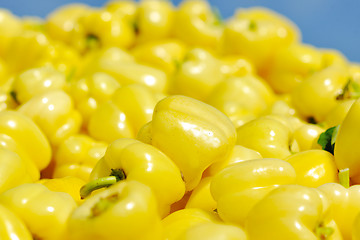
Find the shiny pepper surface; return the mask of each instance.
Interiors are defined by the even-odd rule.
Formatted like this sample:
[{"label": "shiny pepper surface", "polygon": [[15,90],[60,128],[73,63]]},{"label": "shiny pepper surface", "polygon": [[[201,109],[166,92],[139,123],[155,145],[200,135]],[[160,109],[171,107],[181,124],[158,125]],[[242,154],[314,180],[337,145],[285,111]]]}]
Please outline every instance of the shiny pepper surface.
[{"label": "shiny pepper surface", "polygon": [[92,115],[89,121],[88,127],[89,135],[98,140],[104,141],[109,143],[119,138],[134,138],[142,126],[151,120],[154,108],[156,104],[162,96],[155,93],[149,88],[140,84],[131,84],[120,88],[113,94],[111,100],[101,105]]},{"label": "shiny pepper surface", "polygon": [[54,167],[53,177],[57,178],[69,176],[77,177],[85,181],[89,181],[90,174],[93,168],[96,164],[104,155],[107,147],[106,143],[97,141],[86,135],[80,134],[76,134],[71,136],[63,141],[58,147],[54,155],[55,166]]},{"label": "shiny pepper surface", "polygon": [[294,168],[288,163],[282,160],[265,158],[265,159],[252,160],[243,162],[235,163],[225,168],[213,177],[210,187],[211,193],[217,203],[217,210],[221,218],[225,221],[239,225],[243,225],[249,213],[254,206],[258,202],[267,194],[272,190],[280,185],[289,184],[293,184],[296,179],[296,174]]},{"label": "shiny pepper surface", "polygon": [[0,195],[0,203],[2,204],[12,211],[23,220],[34,237],[46,240],[66,239],[66,223],[71,213],[76,208],[76,203],[69,194],[60,192],[53,192],[41,184],[31,183],[33,184],[24,184],[8,190]]},{"label": "shiny pepper surface", "polygon": [[33,240],[33,238],[30,233],[23,221],[19,218],[11,211],[7,208],[2,205],[0,205],[0,238],[3,240],[12,240],[16,239],[27,240]]},{"label": "shiny pepper surface", "polygon": [[71,135],[78,133],[80,129],[82,120],[79,112],[74,107],[72,99],[68,94],[61,90],[54,90],[34,97],[21,106],[18,111],[33,119],[45,134],[53,147],[57,146],[65,139]]},{"label": "shiny pepper surface", "polygon": [[324,239],[329,240],[342,239],[336,224],[326,216],[329,209],[328,200],[315,189],[297,185],[284,185],[274,190],[262,199],[251,211],[246,221],[246,230],[250,239],[255,240],[261,239],[294,240],[310,240]]},{"label": "shiny pepper surface", "polygon": [[93,170],[91,175],[91,179],[96,179],[109,176],[114,174],[113,170],[123,172],[122,178],[129,180],[135,180],[149,186],[152,190],[158,201],[160,211],[167,212],[170,205],[171,204],[181,199],[185,192],[185,185],[178,167],[174,164],[170,158],[154,147],[134,139],[121,138],[111,143],[107,149],[104,158],[101,159]]},{"label": "shiny pepper surface", "polygon": [[328,183],[321,186],[317,188],[329,199],[331,211],[331,215],[338,226],[342,234],[344,240],[350,240],[351,238],[352,231],[356,230],[356,226],[353,225],[356,217],[360,212],[360,208],[359,204],[360,198],[360,185],[354,185],[349,188],[346,188],[336,183]]},{"label": "shiny pepper surface", "polygon": [[133,240],[143,239],[141,240],[160,240],[162,233],[156,200],[150,188],[143,184],[136,181],[122,181],[89,198],[73,212],[68,221],[69,239],[108,240],[114,239]]},{"label": "shiny pepper surface", "polygon": [[236,132],[234,127],[228,118],[219,111],[211,106],[197,100],[187,97],[178,95],[174,95],[159,101],[155,107],[150,128],[151,144],[159,149],[172,159],[179,168],[183,175],[187,190],[194,189],[201,179],[202,172],[213,163],[219,161],[224,161],[231,152],[235,144],[236,136]]},{"label": "shiny pepper surface", "polygon": [[44,134],[36,124],[29,118],[19,112],[11,111],[2,111],[0,114],[0,142],[1,147],[13,151],[19,155],[27,164],[28,171],[30,172],[33,179],[36,180],[39,178],[39,171],[47,167],[51,159],[51,149],[48,141]]},{"label": "shiny pepper surface", "polygon": [[14,37],[21,33],[22,29],[21,21],[15,16],[5,9],[0,9],[0,56],[3,56],[4,52],[6,52],[13,38]]},{"label": "shiny pepper surface", "polygon": [[337,137],[336,137],[334,153],[335,161],[337,166],[340,170],[348,168],[350,177],[358,177],[360,174],[360,148],[358,147],[360,143],[360,129],[359,125],[360,117],[360,100],[356,100],[351,107],[349,111],[344,120],[340,126]]}]

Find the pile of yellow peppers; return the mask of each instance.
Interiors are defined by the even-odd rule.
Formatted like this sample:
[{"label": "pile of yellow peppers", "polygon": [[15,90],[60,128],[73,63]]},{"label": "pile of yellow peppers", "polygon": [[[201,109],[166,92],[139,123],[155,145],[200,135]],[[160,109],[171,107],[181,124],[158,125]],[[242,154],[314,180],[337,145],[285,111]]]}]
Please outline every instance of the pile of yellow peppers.
[{"label": "pile of yellow peppers", "polygon": [[99,9],[82,4],[69,4],[56,10],[43,19],[32,17],[19,18],[5,9],[0,9],[0,240],[7,240],[239,240],[360,240],[360,99],[360,64],[349,62],[338,50],[322,49],[302,43],[300,30],[287,18],[264,8],[238,9],[232,17],[224,19],[205,0],[186,0],[176,7],[166,0],[118,0],[109,2]]}]

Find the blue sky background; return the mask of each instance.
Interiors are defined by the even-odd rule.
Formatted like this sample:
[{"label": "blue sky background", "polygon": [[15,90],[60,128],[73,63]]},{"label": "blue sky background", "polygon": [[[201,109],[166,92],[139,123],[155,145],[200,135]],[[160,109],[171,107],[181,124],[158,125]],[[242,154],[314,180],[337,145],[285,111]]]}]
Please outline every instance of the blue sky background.
[{"label": "blue sky background", "polygon": [[[324,48],[333,48],[340,51],[351,61],[360,62],[360,0],[354,0],[279,0],[208,0],[211,4],[219,9],[224,18],[230,17],[234,13],[236,9],[241,7],[264,6],[274,10],[286,16],[298,25],[302,33],[303,42]],[[46,17],[46,15],[58,7],[75,1],[68,0],[0,0],[0,8],[7,8],[15,14],[19,16],[33,16]],[[100,0],[78,0],[77,2],[81,2],[93,6],[101,6],[108,1]],[[171,1],[176,5],[181,1],[179,0]]]}]

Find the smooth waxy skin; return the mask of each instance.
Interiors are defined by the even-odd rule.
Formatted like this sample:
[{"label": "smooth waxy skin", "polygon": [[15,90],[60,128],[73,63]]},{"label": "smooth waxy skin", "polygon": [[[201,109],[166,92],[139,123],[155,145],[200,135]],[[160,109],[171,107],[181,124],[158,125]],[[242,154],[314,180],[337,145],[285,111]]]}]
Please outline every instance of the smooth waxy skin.
[{"label": "smooth waxy skin", "polygon": [[30,233],[23,221],[7,208],[2,205],[0,205],[0,238],[3,240],[12,240],[16,239],[27,240],[33,240],[33,238]]},{"label": "smooth waxy skin", "polygon": [[334,154],[337,167],[341,169],[349,168],[350,177],[354,177],[360,175],[360,148],[358,147],[360,143],[360,129],[359,125],[360,117],[360,100],[356,100],[353,104],[341,125],[339,129],[335,144]]},{"label": "smooth waxy skin", "polygon": [[297,178],[296,183],[303,186],[312,187],[317,187],[323,184],[328,183],[334,183],[338,182],[338,170],[335,164],[333,155],[326,151],[322,150],[309,150],[296,153],[286,158],[285,161],[289,162],[295,169]]},{"label": "smooth waxy skin", "polygon": [[359,201],[360,201],[360,185],[354,185],[347,189],[339,184],[335,183],[327,183],[317,188],[329,199],[331,211],[331,216],[337,224],[342,235],[344,240],[350,240],[352,232],[356,230],[356,225],[353,225],[356,217],[360,211]]},{"label": "smooth waxy skin", "polygon": [[166,98],[158,102],[154,110],[151,126],[152,145],[158,148],[173,160],[183,174],[187,190],[191,190],[199,183],[202,174],[205,169],[213,163],[219,161],[224,161],[230,153],[235,144],[236,136],[236,132],[234,127],[228,118],[216,109],[202,102],[185,96],[175,95]]},{"label": "smooth waxy skin", "polygon": [[7,207],[23,220],[33,235],[38,237],[41,239],[64,239],[65,235],[67,219],[75,208],[76,204],[72,197],[69,194],[60,192],[53,192],[41,184],[31,183],[33,184],[24,184],[8,190],[0,195],[0,203]]},{"label": "smooth waxy skin", "polygon": [[294,134],[294,138],[298,144],[299,145],[299,149],[300,151],[304,151],[312,149],[313,143],[317,140],[321,133],[325,131],[325,129],[317,125],[313,124],[305,124],[295,129]]},{"label": "smooth waxy skin", "polygon": [[108,176],[111,174],[111,169],[120,169],[124,171],[126,179],[138,181],[150,187],[154,193],[159,203],[159,208],[165,208],[171,204],[181,199],[185,192],[185,186],[179,169],[167,156],[153,146],[146,144],[134,139],[121,138],[111,143],[107,149],[104,158],[102,158],[92,172],[91,179],[95,179]]},{"label": "smooth waxy skin", "polygon": [[324,121],[324,123],[326,126],[328,128],[336,126],[342,123],[350,109],[352,105],[356,100],[352,99],[346,99],[348,100],[341,101],[331,110],[327,116]]},{"label": "smooth waxy skin", "polygon": [[51,149],[48,141],[44,134],[36,124],[29,118],[19,112],[11,111],[2,111],[0,114],[0,140],[2,148],[8,149],[15,152],[24,160],[28,161],[28,171],[35,171],[32,175],[36,181],[39,177],[37,170],[41,170],[48,166],[51,159]]},{"label": "smooth waxy skin", "polygon": [[301,240],[336,239],[342,239],[338,232],[336,225],[332,227],[334,231],[332,235],[328,238],[321,237],[316,235],[316,228],[322,225],[326,227],[330,222],[325,218],[327,206],[321,198],[318,192],[314,189],[296,185],[281,186],[271,192],[256,205],[250,212],[245,224],[249,239],[257,240],[258,239],[276,239],[280,240],[285,239]]},{"label": "smooth waxy skin", "polygon": [[1,31],[0,40],[0,56],[3,56],[4,52],[6,52],[11,42],[12,38],[13,37],[17,35],[22,31],[22,27],[20,19],[19,19],[6,9],[0,9],[0,33]]},{"label": "smooth waxy skin", "polygon": [[[145,239],[148,240],[152,239],[156,240],[161,239],[161,231],[160,218],[158,214],[157,203],[155,198],[150,188],[143,184],[136,181],[122,181],[99,193],[89,198],[73,212],[69,219],[69,239],[94,239],[108,240],[116,238],[127,240]],[[96,210],[101,202],[109,198],[109,205],[103,209]]]},{"label": "smooth waxy skin", "polygon": [[186,209],[196,208],[205,210],[210,212],[215,210],[217,208],[217,204],[213,197],[212,196],[210,190],[210,186],[212,178],[213,177],[203,177],[200,182],[192,192],[185,206]]},{"label": "smooth waxy skin", "polygon": [[280,185],[289,184],[293,184],[296,179],[296,174],[294,168],[288,163],[279,159],[273,159],[265,158],[263,159],[253,160],[242,162],[232,164],[222,170],[212,178],[210,189],[211,193],[217,204],[217,208],[219,215],[224,221],[240,225],[243,225],[250,211],[256,203],[272,190]]}]

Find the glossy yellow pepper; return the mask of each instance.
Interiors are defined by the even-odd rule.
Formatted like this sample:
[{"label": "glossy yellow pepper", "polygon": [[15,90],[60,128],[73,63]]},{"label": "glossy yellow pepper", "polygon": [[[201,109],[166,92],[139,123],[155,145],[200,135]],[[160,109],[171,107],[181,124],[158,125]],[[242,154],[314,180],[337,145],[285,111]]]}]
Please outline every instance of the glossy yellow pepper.
[{"label": "glossy yellow pepper", "polygon": [[73,102],[70,96],[61,90],[54,90],[34,97],[21,106],[18,111],[26,115],[34,120],[48,138],[52,146],[55,147],[59,145],[63,140],[70,136],[79,132],[81,125],[81,116],[79,112],[74,109]]},{"label": "glossy yellow pepper", "polygon": [[293,44],[286,48],[282,49],[276,53],[270,67],[268,69],[268,73],[266,73],[266,79],[274,90],[278,93],[291,93],[296,86],[306,78],[315,72],[322,68],[322,55],[320,51],[309,45],[301,44]]},{"label": "glossy yellow pepper", "polygon": [[58,147],[54,155],[54,159],[55,163],[53,175],[51,175],[55,178],[59,178],[69,176],[77,177],[84,181],[88,181],[92,170],[100,158],[101,159],[104,155],[107,147],[107,143],[96,141],[87,135],[81,134],[76,134],[78,135],[73,135],[64,140]]},{"label": "glossy yellow pepper", "polygon": [[200,101],[185,96],[175,95],[166,98],[158,102],[154,110],[152,121],[148,127],[148,135],[151,140],[151,144],[159,149],[172,159],[179,168],[183,175],[187,190],[194,189],[199,182],[202,174],[205,169],[215,162],[220,162],[225,160],[231,152],[235,144],[236,136],[236,131],[230,120],[226,116],[216,109]]},{"label": "glossy yellow pepper", "polygon": [[317,187],[323,184],[328,183],[333,183],[338,182],[338,172],[337,168],[335,164],[333,155],[326,151],[322,150],[307,150],[291,155],[284,160],[288,162],[295,168],[297,178],[296,183],[303,186],[312,187]]},{"label": "glossy yellow pepper", "polygon": [[335,162],[339,170],[343,170],[348,169],[350,178],[357,177],[360,175],[360,163],[359,159],[360,153],[360,148],[358,147],[360,143],[360,129],[359,125],[360,117],[360,100],[356,100],[352,105],[349,111],[344,120],[340,126],[335,142],[335,146],[334,151]]},{"label": "glossy yellow pepper", "polygon": [[138,45],[131,50],[132,55],[134,56],[139,63],[145,64],[158,69],[162,70],[170,76],[175,73],[178,69],[179,65],[183,61],[185,57],[187,52],[187,48],[185,44],[181,41],[177,39],[165,39],[161,40],[149,42]]},{"label": "glossy yellow pepper", "polygon": [[236,127],[243,125],[249,118],[249,116],[254,118],[262,114],[272,105],[275,98],[273,91],[264,80],[254,75],[250,75],[229,78],[217,85],[207,99],[206,102],[220,110],[230,118]]},{"label": "glossy yellow pepper", "polygon": [[4,206],[0,204],[0,238],[3,240],[12,240],[16,239],[27,240],[33,240],[33,238],[30,233],[23,221],[7,208]]},{"label": "glossy yellow pepper", "polygon": [[195,208],[200,209],[211,212],[211,211],[215,211],[217,207],[217,203],[216,202],[213,198],[210,191],[210,185],[212,178],[213,177],[203,177],[199,183],[196,187],[196,188],[191,191],[189,198],[186,203],[185,208],[188,209]]},{"label": "glossy yellow pepper", "polygon": [[153,114],[153,110],[160,97],[149,88],[140,84],[129,84],[131,85],[124,86],[115,91],[110,101],[106,102],[100,106],[98,108],[92,115],[89,121],[88,127],[89,135],[98,140],[104,141],[109,143],[119,138],[134,138],[141,127],[146,123],[150,121]]},{"label": "glossy yellow pepper", "polygon": [[2,111],[0,114],[0,144],[1,148],[10,150],[18,154],[19,156],[26,164],[27,169],[30,173],[34,182],[39,179],[39,170],[42,170],[47,167],[50,162],[52,152],[48,141],[44,134],[36,124],[29,118],[19,112],[11,111]]},{"label": "glossy yellow pepper", "polygon": [[108,240],[116,238],[127,240],[136,240],[140,239],[147,240],[158,240],[162,239],[162,232],[160,218],[158,214],[157,203],[155,198],[150,188],[143,184],[136,181],[122,181],[89,198],[73,212],[68,221],[68,225],[69,239]]},{"label": "glossy yellow pepper", "polygon": [[[18,154],[7,149],[0,149],[0,177],[1,175],[0,184],[0,193],[4,192],[4,191],[21,184],[26,183],[30,183],[35,180],[33,174],[30,172],[33,170],[28,169],[28,163],[24,160],[20,158]],[[38,171],[35,173],[39,174]]]},{"label": "glossy yellow pepper", "polygon": [[224,221],[239,225],[243,225],[251,209],[267,194],[272,190],[280,185],[289,184],[293,184],[296,179],[296,174],[294,169],[288,162],[278,159],[272,159],[267,158],[263,159],[260,159],[236,163],[230,165],[222,170],[212,178],[210,187],[211,193],[217,203],[217,211],[219,215]]},{"label": "glossy yellow pepper", "polygon": [[256,70],[251,61],[240,55],[228,55],[220,58],[221,62],[221,67],[220,69],[223,74],[227,77],[241,77],[245,76],[249,74],[255,74]]},{"label": "glossy yellow pepper", "polygon": [[85,14],[79,18],[80,32],[82,34],[81,43],[82,51],[91,51],[98,48],[109,47],[115,46],[122,48],[127,48],[131,46],[134,42],[135,38],[135,32],[133,26],[121,16],[112,13],[103,9],[92,9]]},{"label": "glossy yellow pepper", "polygon": [[353,224],[357,215],[358,215],[360,211],[360,207],[358,203],[360,200],[360,185],[354,185],[347,189],[339,184],[335,183],[328,183],[318,187],[318,189],[330,200],[331,215],[334,220],[338,226],[342,235],[344,240],[351,240],[352,231],[357,228]]},{"label": "glossy yellow pepper", "polygon": [[237,144],[247,147],[259,152],[263,157],[268,158],[278,158],[283,159],[291,154],[291,152],[298,150],[298,146],[296,141],[293,138],[291,130],[287,125],[271,116],[263,116],[248,122],[241,126],[237,128]]},{"label": "glossy yellow pepper", "polygon": [[87,126],[91,116],[101,104],[109,100],[113,94],[120,86],[117,80],[111,76],[105,73],[101,72],[96,72],[80,79],[75,79],[70,82],[69,90],[68,91],[74,101],[77,110],[81,113],[83,121],[83,126]]},{"label": "glossy yellow pepper", "polygon": [[[181,199],[185,192],[185,185],[178,167],[174,164],[170,158],[154,147],[134,139],[122,138],[111,143],[107,149],[104,157],[96,165],[91,174],[91,180],[100,181],[103,177],[116,176],[120,180],[135,180],[149,186],[158,200],[160,212],[167,214],[171,204]],[[91,181],[89,186],[91,187]]]},{"label": "glossy yellow pepper", "polygon": [[80,178],[69,176],[66,177],[60,178],[45,179],[45,178],[41,179],[37,182],[45,186],[50,190],[54,192],[61,192],[68,193],[74,200],[77,204],[78,205],[82,204],[83,200],[81,198],[79,193],[81,188],[86,182]]},{"label": "glossy yellow pepper", "polygon": [[222,22],[219,15],[215,14],[211,8],[208,2],[201,0],[191,0],[189,1],[183,1],[178,8],[175,14],[174,25],[174,33],[175,37],[183,41],[190,46],[201,47],[208,49],[215,50],[219,48],[220,41],[223,29]]},{"label": "glossy yellow pepper", "polygon": [[221,67],[220,60],[218,59],[212,54],[210,52],[200,48],[194,48],[188,52],[183,63],[181,64],[172,81],[171,92],[173,94],[180,94],[184,95],[204,101],[208,98],[209,94],[214,90],[215,86],[225,79],[225,75],[221,71]]},{"label": "glossy yellow pepper", "polygon": [[314,141],[316,141],[320,135],[321,133],[325,131],[325,129],[319,126],[314,124],[309,123],[301,126],[295,129],[293,137],[297,142],[299,146],[299,150],[302,151],[308,150],[312,149]]},{"label": "glossy yellow pepper", "polygon": [[328,128],[336,126],[342,123],[350,109],[352,105],[355,101],[355,99],[347,99],[342,101],[341,101],[331,110],[322,123]]},{"label": "glossy yellow pepper", "polygon": [[125,0],[123,1],[110,1],[106,3],[104,7],[105,7],[106,10],[112,13],[120,16],[128,21],[129,23],[134,24],[136,20],[136,13],[137,15],[138,6],[137,2],[130,0]]},{"label": "glossy yellow pepper", "polygon": [[65,75],[56,70],[51,66],[41,67],[37,68],[29,69],[23,72],[16,77],[13,84],[13,94],[15,94],[17,100],[20,104],[24,103],[33,97],[44,93],[53,90],[65,90],[66,83],[66,79]]},{"label": "glossy yellow pepper", "polygon": [[196,226],[203,223],[220,223],[221,221],[217,215],[217,214],[213,212],[209,212],[201,209],[193,208],[188,209],[182,209],[171,214],[162,220],[162,224],[164,229],[164,240],[174,240],[179,239],[179,237],[192,227]]},{"label": "glossy yellow pepper", "polygon": [[329,67],[315,73],[300,83],[292,92],[292,102],[297,111],[305,118],[311,118],[318,122],[323,121],[332,109],[338,104],[337,100],[337,96],[341,94],[344,87],[348,80],[347,70],[344,68],[335,66],[337,67]]},{"label": "glossy yellow pepper", "polygon": [[247,58],[255,65],[258,70],[263,71],[268,67],[267,65],[274,54],[282,48],[286,47],[293,43],[298,41],[300,33],[294,24],[284,17],[267,9],[254,7],[255,8],[243,9],[239,9],[235,15],[231,19],[227,21],[222,38],[222,49],[225,54],[239,54]]},{"label": "glossy yellow pepper", "polygon": [[174,11],[172,3],[168,1],[156,0],[143,0],[138,4],[136,23],[135,21],[137,34],[136,43],[139,44],[152,41],[166,38],[170,36],[173,29]]},{"label": "glossy yellow pepper", "polygon": [[8,190],[0,195],[0,203],[12,211],[22,219],[32,234],[34,238],[58,240],[56,239],[66,239],[66,224],[70,215],[77,205],[69,194],[61,192],[53,192],[41,184],[33,183],[31,184],[23,184]]},{"label": "glossy yellow pepper", "polygon": [[11,44],[12,38],[16,36],[21,33],[22,29],[22,27],[21,20],[19,19],[15,16],[9,11],[5,9],[1,8],[0,9],[0,56],[3,56],[4,52],[6,52]]},{"label": "glossy yellow pepper", "polygon": [[251,210],[245,223],[247,232],[250,239],[258,240],[262,239],[293,240],[300,240],[310,239],[315,240],[319,239],[334,240],[341,240],[342,238],[336,223],[328,216],[329,206],[328,200],[315,189],[297,185],[284,185],[274,190],[267,195]]}]

